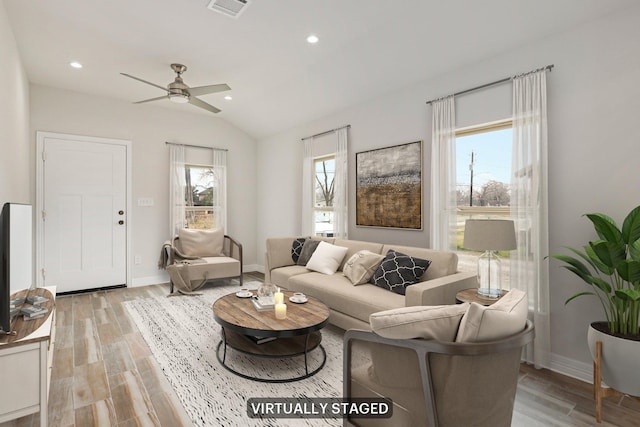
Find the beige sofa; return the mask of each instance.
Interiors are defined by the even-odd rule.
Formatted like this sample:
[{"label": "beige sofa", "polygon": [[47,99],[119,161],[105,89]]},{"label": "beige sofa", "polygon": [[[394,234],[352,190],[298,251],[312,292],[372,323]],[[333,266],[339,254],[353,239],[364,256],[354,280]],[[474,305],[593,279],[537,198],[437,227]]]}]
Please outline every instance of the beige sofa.
[{"label": "beige sofa", "polygon": [[[291,253],[292,245],[296,237],[268,238],[266,242],[265,271],[265,282],[296,292],[302,292],[323,301],[330,309],[330,323],[344,329],[356,328],[370,330],[369,315],[380,311],[409,306],[454,304],[456,292],[477,286],[475,273],[464,273],[457,271],[457,255],[451,252],[412,247],[351,240],[325,238],[319,239],[348,249],[337,272],[331,275],[315,272],[294,263]],[[354,286],[349,279],[342,274],[343,267],[352,255],[361,250],[368,250],[385,256],[389,248],[413,257],[426,259],[432,262],[419,283],[407,287],[406,295],[401,295],[368,283]]]}]

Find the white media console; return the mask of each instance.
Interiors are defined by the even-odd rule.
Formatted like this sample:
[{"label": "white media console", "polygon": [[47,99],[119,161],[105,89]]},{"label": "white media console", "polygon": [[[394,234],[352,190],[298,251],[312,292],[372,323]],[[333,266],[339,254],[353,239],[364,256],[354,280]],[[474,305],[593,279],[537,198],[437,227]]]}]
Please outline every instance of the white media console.
[{"label": "white media console", "polygon": [[55,287],[45,287],[16,292],[12,297],[38,295],[50,298],[48,302],[41,304],[49,309],[48,315],[39,319],[25,320],[20,316],[12,324],[14,328],[15,335],[4,335],[0,337],[0,382],[2,386],[0,390],[0,423],[22,417],[36,412],[40,412],[40,426],[46,427],[48,423],[47,403],[53,355],[53,350],[55,334]]}]

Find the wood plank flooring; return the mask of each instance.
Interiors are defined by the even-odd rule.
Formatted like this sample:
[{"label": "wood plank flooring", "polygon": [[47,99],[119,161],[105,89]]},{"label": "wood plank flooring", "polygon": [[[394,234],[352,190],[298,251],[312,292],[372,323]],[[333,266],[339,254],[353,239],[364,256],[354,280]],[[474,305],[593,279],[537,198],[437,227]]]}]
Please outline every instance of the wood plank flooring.
[{"label": "wood plank flooring", "polygon": [[[164,426],[171,427],[192,425],[174,392],[165,378],[141,335],[128,316],[121,302],[129,300],[167,294],[169,285],[156,285],[58,297],[56,301],[56,335],[53,367],[49,397],[49,426],[56,426]],[[595,410],[591,385],[547,370],[538,370],[522,364],[513,418],[512,426],[601,426],[640,427],[640,399],[632,397],[612,397],[604,400],[603,411],[604,423],[595,423]],[[29,427],[39,425],[39,415],[32,415],[0,425],[0,427]],[[246,273],[245,280],[265,280],[261,273]]]}]

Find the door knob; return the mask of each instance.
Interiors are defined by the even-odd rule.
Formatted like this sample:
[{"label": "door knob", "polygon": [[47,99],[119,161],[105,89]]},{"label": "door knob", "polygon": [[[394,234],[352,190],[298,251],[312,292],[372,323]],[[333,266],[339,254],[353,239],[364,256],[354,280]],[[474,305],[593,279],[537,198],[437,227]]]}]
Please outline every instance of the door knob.
[{"label": "door knob", "polygon": [[124,223],[124,221],[123,220],[119,220],[118,223],[119,225],[123,225]]}]

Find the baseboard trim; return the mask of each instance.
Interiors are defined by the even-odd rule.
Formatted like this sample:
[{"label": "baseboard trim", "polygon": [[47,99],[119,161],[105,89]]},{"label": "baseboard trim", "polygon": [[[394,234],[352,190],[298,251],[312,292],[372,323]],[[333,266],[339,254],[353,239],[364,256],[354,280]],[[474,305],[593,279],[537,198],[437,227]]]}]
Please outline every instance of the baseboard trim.
[{"label": "baseboard trim", "polygon": [[247,273],[250,272],[255,272],[255,271],[263,273],[263,269],[264,270],[261,265],[255,264],[251,264],[253,265],[243,265],[243,272]]},{"label": "baseboard trim", "polygon": [[555,354],[551,354],[551,363],[550,370],[591,384],[593,383],[593,369],[592,364],[582,362]]},{"label": "baseboard trim", "polygon": [[133,278],[132,282],[131,287],[138,287],[150,285],[160,284],[169,282],[169,275],[165,272],[161,272],[159,275],[152,276]]}]

